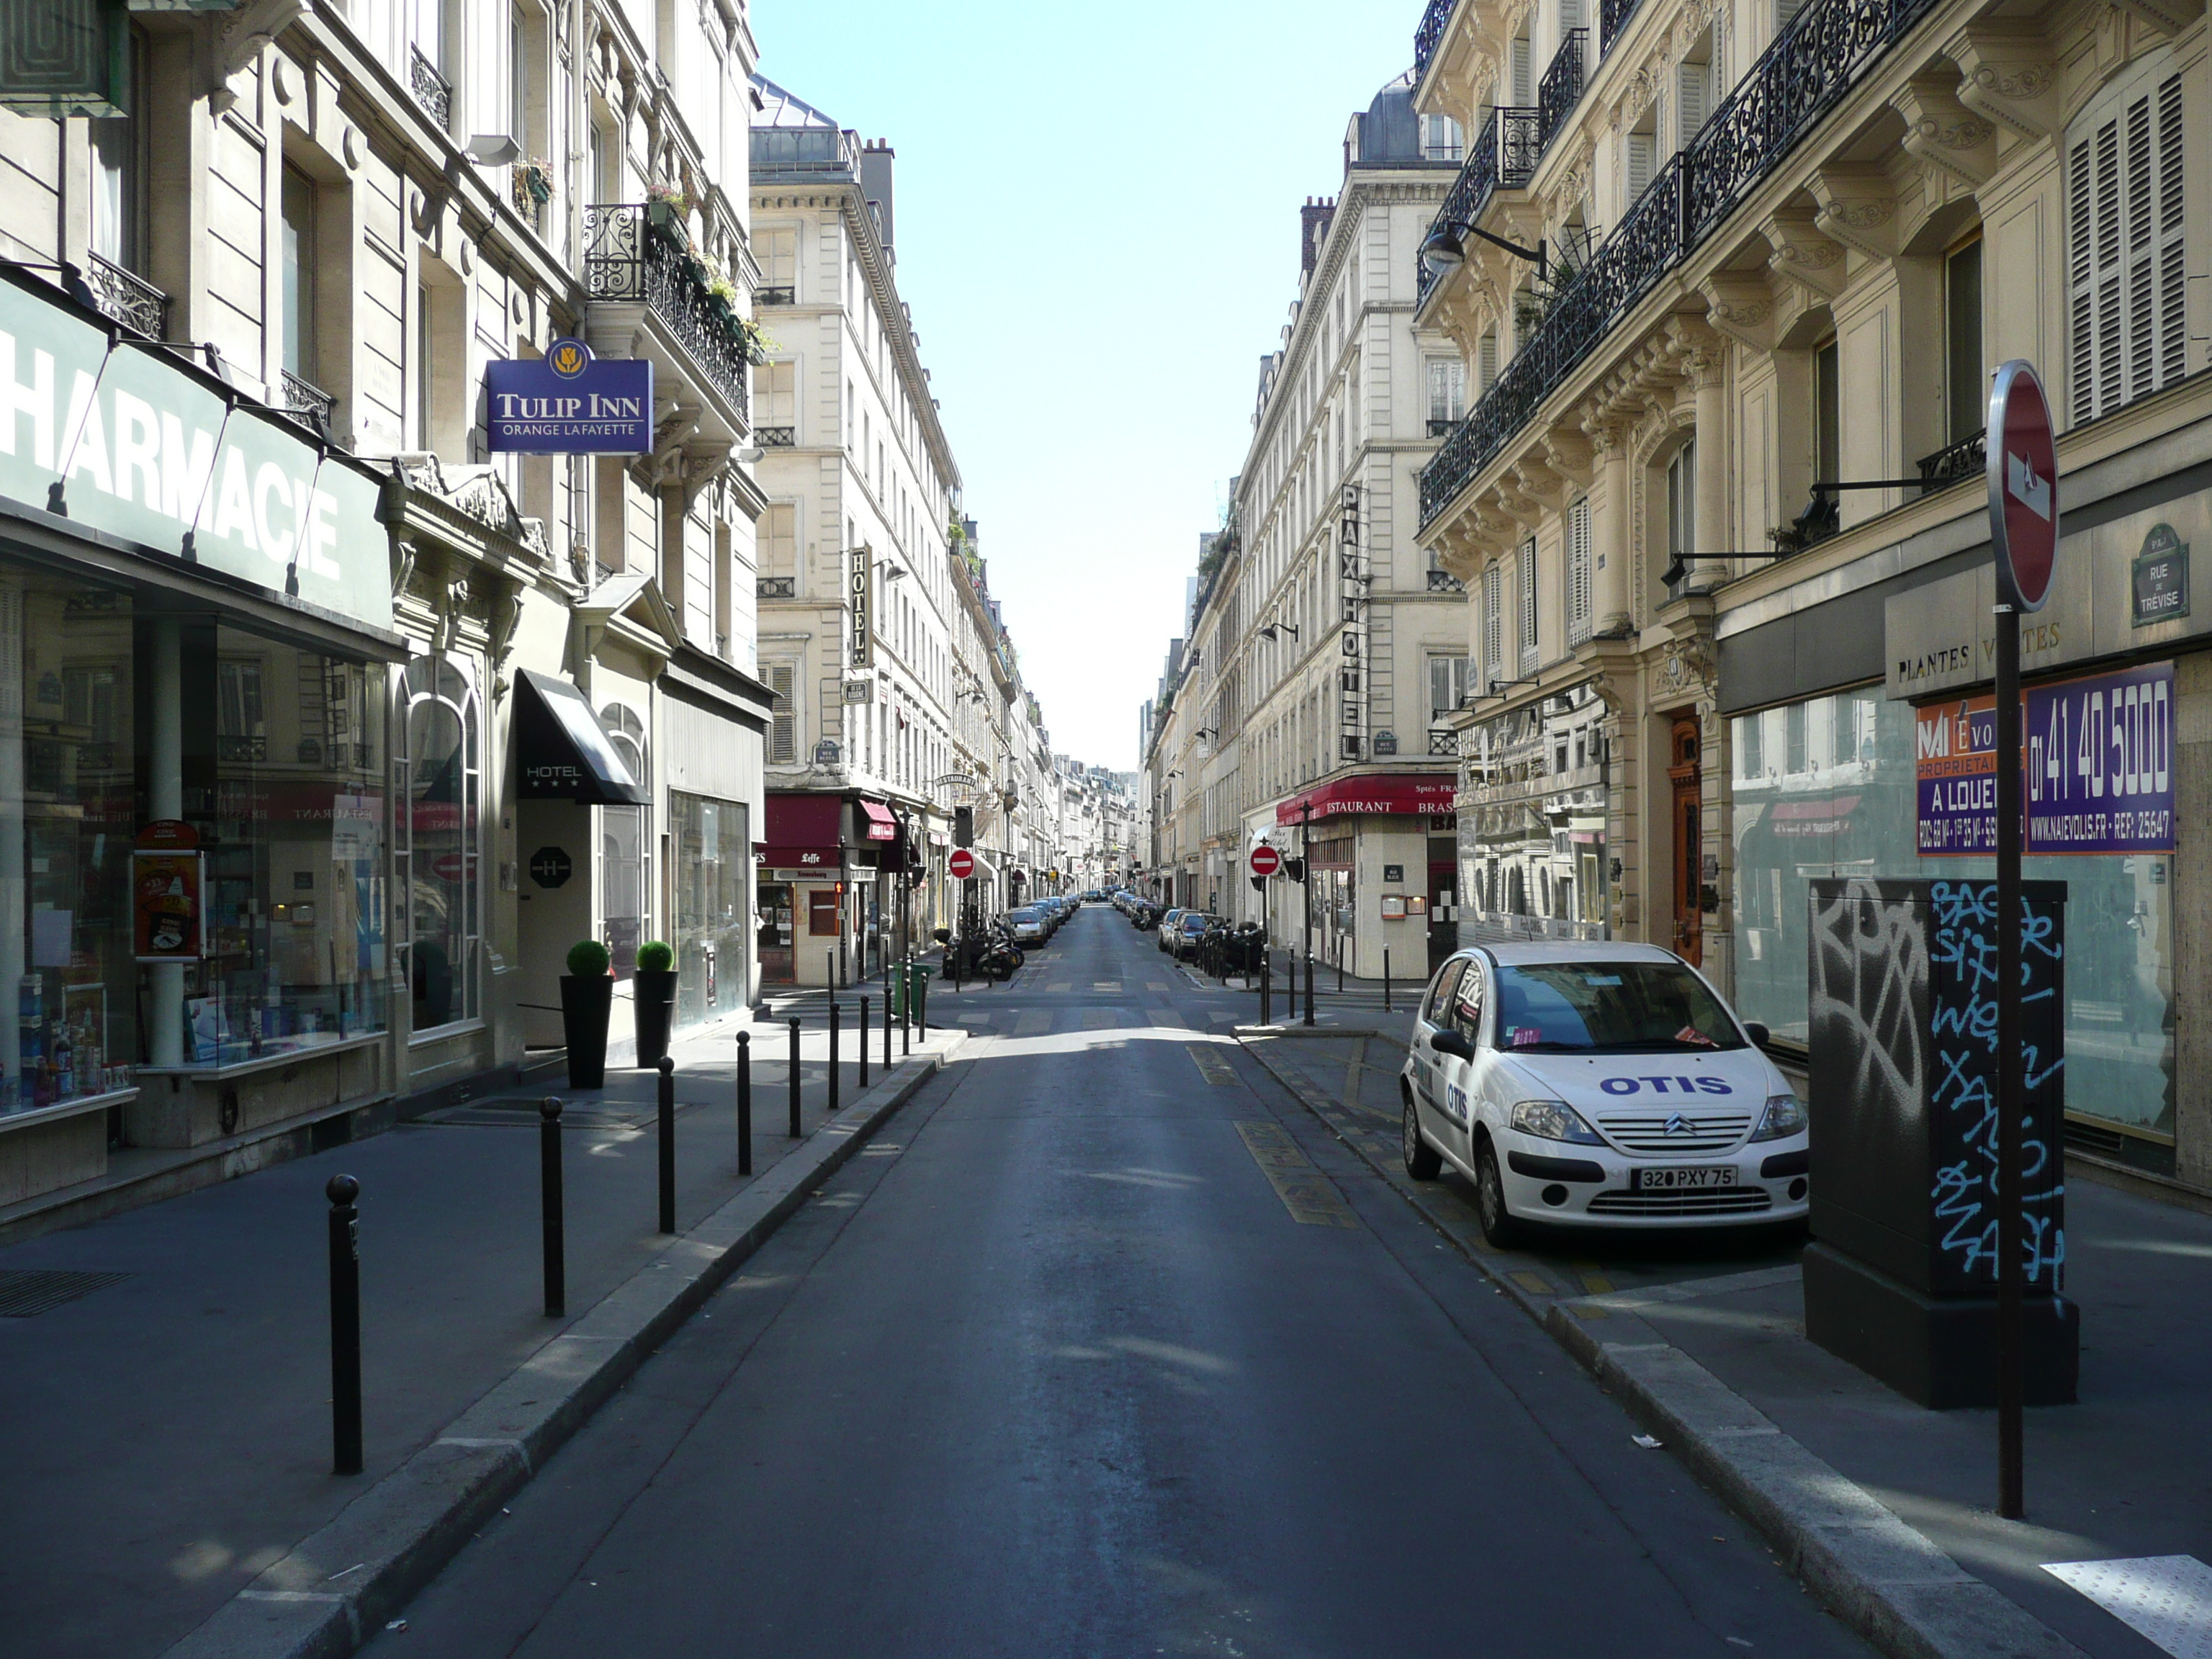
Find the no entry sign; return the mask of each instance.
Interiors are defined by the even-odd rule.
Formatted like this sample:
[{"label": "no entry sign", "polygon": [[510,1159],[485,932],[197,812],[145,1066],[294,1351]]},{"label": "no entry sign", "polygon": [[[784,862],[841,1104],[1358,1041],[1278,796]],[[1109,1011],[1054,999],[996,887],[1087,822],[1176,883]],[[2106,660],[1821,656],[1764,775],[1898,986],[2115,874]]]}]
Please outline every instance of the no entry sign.
[{"label": "no entry sign", "polygon": [[1276,875],[1281,868],[1281,855],[1273,846],[1263,843],[1255,847],[1249,856],[1249,866],[1252,874],[1260,877],[1271,877]]},{"label": "no entry sign", "polygon": [[963,881],[973,878],[976,872],[976,861],[972,853],[964,848],[953,850],[948,860],[948,870],[953,878]]},{"label": "no entry sign", "polygon": [[2010,360],[1994,376],[1985,438],[1990,523],[1998,599],[2024,611],[2036,611],[2044,606],[2051,586],[2059,530],[2055,445],[2049,407],[2035,370],[2024,360]]}]

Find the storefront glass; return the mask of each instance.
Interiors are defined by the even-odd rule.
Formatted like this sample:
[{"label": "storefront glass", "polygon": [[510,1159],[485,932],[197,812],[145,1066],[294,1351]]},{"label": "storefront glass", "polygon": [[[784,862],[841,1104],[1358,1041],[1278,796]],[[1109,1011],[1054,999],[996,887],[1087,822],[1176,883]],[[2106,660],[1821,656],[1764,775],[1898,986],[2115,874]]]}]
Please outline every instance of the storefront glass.
[{"label": "storefront glass", "polygon": [[408,971],[412,999],[412,1030],[417,1034],[480,1017],[480,832],[483,752],[480,709],[470,675],[460,659],[440,657],[411,660],[403,673],[406,750],[401,769],[405,808],[399,828],[397,872],[408,896]]},{"label": "storefront glass", "polygon": [[676,863],[674,944],[678,973],[676,1020],[679,1029],[720,1018],[738,1008],[745,999],[748,925],[747,888],[753,868],[746,807],[740,804],[671,791],[669,808]]},{"label": "storefront glass", "polygon": [[[605,927],[616,979],[629,980],[635,971],[637,946],[644,940],[650,919],[653,884],[651,808],[641,805],[599,808]],[[651,787],[644,720],[634,711],[622,703],[609,703],[601,710],[601,719],[617,750],[630,768],[633,777]]]},{"label": "storefront glass", "polygon": [[[1868,687],[1733,720],[1736,1007],[1795,1042],[1806,1041],[1809,879],[1832,876],[1989,879],[1995,874],[1990,859],[1920,856],[1917,832],[1915,708]],[[2169,855],[2095,855],[2026,857],[2024,877],[2066,883],[2067,1111],[2163,1136],[2173,1127],[2172,938],[2172,861]]]},{"label": "storefront glass", "polygon": [[1601,939],[1607,937],[1607,813],[1604,709],[1593,684],[1585,684],[1486,721],[1463,738],[1468,781],[1458,824],[1461,861],[1460,937],[1467,944],[1537,938]]}]

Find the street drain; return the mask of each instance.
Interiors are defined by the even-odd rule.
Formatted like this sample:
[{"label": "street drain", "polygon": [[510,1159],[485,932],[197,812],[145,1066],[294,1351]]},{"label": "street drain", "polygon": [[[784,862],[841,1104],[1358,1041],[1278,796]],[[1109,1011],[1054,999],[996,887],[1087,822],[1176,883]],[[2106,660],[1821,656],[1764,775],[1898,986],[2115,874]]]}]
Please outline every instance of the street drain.
[{"label": "street drain", "polygon": [[0,1270],[0,1317],[27,1318],[39,1315],[130,1276],[126,1272],[27,1270]]}]

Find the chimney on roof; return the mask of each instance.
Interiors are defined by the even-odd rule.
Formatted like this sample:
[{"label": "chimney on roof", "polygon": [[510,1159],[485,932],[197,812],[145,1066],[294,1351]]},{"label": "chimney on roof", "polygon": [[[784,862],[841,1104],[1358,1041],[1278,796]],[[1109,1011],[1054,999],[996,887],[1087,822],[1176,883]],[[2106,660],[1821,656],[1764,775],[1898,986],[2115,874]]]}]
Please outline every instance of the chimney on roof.
[{"label": "chimney on roof", "polygon": [[1301,210],[1301,271],[1310,276],[1316,268],[1322,246],[1326,238],[1334,204],[1333,200],[1309,197]]},{"label": "chimney on roof", "polygon": [[874,213],[881,241],[889,254],[895,245],[894,187],[895,150],[887,142],[879,139],[863,145],[860,155],[860,181],[864,197]]}]

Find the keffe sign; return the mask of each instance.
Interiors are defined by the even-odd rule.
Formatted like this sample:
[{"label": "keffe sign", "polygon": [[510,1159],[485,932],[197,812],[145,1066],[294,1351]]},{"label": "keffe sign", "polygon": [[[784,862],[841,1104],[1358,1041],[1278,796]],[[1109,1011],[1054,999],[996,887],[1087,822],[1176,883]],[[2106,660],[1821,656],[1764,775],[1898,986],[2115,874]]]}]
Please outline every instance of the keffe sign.
[{"label": "keffe sign", "polygon": [[597,360],[580,339],[556,338],[544,359],[497,361],[487,366],[488,438],[491,451],[523,453],[639,454],[652,451],[653,384],[652,362],[641,359]]}]

